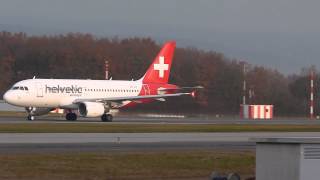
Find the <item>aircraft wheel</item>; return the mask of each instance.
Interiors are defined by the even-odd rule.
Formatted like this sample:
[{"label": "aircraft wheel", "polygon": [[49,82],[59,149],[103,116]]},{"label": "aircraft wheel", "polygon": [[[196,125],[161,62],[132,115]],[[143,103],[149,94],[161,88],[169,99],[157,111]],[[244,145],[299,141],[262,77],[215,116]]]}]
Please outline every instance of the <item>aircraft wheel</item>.
[{"label": "aircraft wheel", "polygon": [[76,113],[72,113],[72,120],[75,121],[77,120],[77,114]]},{"label": "aircraft wheel", "polygon": [[101,116],[101,120],[104,122],[112,122],[113,118],[114,117],[110,114],[104,114]]},{"label": "aircraft wheel", "polygon": [[34,116],[30,115],[28,115],[27,119],[28,121],[32,121],[36,118]]},{"label": "aircraft wheel", "polygon": [[101,116],[101,120],[104,122],[108,121],[107,120],[107,116],[108,115],[104,114]]},{"label": "aircraft wheel", "polygon": [[66,116],[66,120],[70,121],[71,119],[71,113],[67,113]]},{"label": "aircraft wheel", "polygon": [[107,116],[108,122],[112,122],[113,120],[113,116],[111,114],[107,114]]},{"label": "aircraft wheel", "polygon": [[67,113],[66,116],[66,120],[71,121],[76,121],[77,119],[77,115],[74,113]]}]

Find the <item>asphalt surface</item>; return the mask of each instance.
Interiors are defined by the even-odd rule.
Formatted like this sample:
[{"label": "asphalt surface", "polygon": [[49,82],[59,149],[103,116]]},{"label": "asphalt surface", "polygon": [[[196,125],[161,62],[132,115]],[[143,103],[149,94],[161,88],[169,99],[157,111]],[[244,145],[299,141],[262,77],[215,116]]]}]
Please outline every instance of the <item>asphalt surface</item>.
[{"label": "asphalt surface", "polygon": [[28,153],[66,153],[95,152],[106,152],[110,153],[123,152],[150,152],[183,151],[188,151],[199,150],[203,151],[218,150],[246,151],[255,151],[255,144],[251,142],[250,143],[228,142],[177,142],[173,143],[169,142],[163,142],[161,143],[102,143],[74,143],[70,144],[60,143],[44,143],[40,144],[28,143],[15,144],[11,143],[0,144],[0,154],[13,154],[20,153],[18,154]]},{"label": "asphalt surface", "polygon": [[270,137],[320,137],[320,132],[283,133],[265,132],[256,132],[252,133],[0,133],[0,154],[16,153],[20,153],[67,152],[120,152],[145,151],[192,150],[230,150],[234,151],[251,150],[255,150],[255,142],[250,141],[250,138],[265,137],[263,138]]},{"label": "asphalt surface", "polygon": [[[313,132],[293,133],[270,133],[255,132],[251,133],[0,133],[0,154],[17,153],[38,153],[47,152],[51,153],[70,152],[120,152],[143,151],[161,151],[176,150],[180,151],[191,150],[232,150],[236,151],[249,150],[255,150],[255,143],[248,140],[254,137],[320,137],[320,133]],[[119,116],[114,118],[114,122],[106,122],[112,124],[290,124],[295,125],[306,124],[313,125],[320,124],[320,120],[296,119],[251,120],[245,120],[234,118],[219,118],[197,117],[163,117]],[[106,123],[101,121],[97,118],[80,118],[75,122],[66,121],[63,117],[55,117],[46,116],[38,117],[34,122],[26,121],[24,117],[0,117],[0,123],[78,123]]]},{"label": "asphalt surface", "polygon": [[[152,117],[136,116],[132,116],[116,116],[111,124],[251,124],[255,125],[274,124],[278,125],[282,124],[293,125],[320,125],[320,120],[313,119],[315,120],[298,118],[286,119],[280,118],[282,119],[262,120],[254,120],[242,119],[233,117],[229,118],[219,118],[203,116],[204,117],[187,117],[183,118],[179,117]],[[40,116],[35,119],[32,123],[70,123],[70,121],[66,121],[64,117]],[[0,123],[23,123],[27,122],[25,117],[0,117]],[[83,118],[79,117],[77,121],[71,123],[111,123],[109,122],[103,122],[98,118]]]},{"label": "asphalt surface", "polygon": [[320,132],[248,132],[235,132],[233,133],[0,133],[0,144],[6,144],[10,143],[15,144],[49,144],[60,143],[64,144],[81,143],[117,143],[115,144],[124,143],[165,143],[186,142],[190,143],[195,142],[249,142],[249,138],[268,137],[320,137]]}]

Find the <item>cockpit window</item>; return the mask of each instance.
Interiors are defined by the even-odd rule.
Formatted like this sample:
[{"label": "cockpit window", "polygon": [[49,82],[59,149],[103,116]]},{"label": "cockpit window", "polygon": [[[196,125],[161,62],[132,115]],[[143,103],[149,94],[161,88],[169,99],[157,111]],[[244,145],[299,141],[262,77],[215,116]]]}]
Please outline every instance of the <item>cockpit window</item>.
[{"label": "cockpit window", "polygon": [[28,87],[19,86],[15,86],[10,89],[15,90],[19,90],[28,91],[29,90]]}]

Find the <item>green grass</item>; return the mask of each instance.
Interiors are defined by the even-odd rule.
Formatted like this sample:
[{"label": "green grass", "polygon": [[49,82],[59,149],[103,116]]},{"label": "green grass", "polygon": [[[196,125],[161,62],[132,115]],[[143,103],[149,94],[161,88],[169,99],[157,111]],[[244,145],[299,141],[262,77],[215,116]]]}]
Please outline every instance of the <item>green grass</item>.
[{"label": "green grass", "polygon": [[[24,111],[19,112],[13,111],[0,111],[0,116],[3,117],[23,117],[25,118],[28,114]],[[44,116],[48,116],[53,117],[63,116],[63,114],[51,113],[48,114]]]},{"label": "green grass", "polygon": [[0,111],[0,116],[5,117],[15,117],[13,116],[18,117],[24,117],[28,114],[25,112],[21,112],[7,111]]},{"label": "green grass", "polygon": [[9,123],[5,124],[0,124],[0,133],[142,133],[165,132],[320,132],[320,125],[201,125],[169,124],[112,124],[104,123],[106,124],[86,123],[23,123],[19,124],[13,123]]},{"label": "green grass", "polygon": [[120,153],[77,153],[55,154],[28,154],[0,155],[0,179],[44,179],[48,180],[55,179],[118,179],[207,179],[212,171],[216,171],[224,173],[236,172],[244,176],[251,176],[254,174],[255,160],[254,152],[233,152],[211,151],[180,151],[178,152],[171,151],[167,152],[142,152]]}]

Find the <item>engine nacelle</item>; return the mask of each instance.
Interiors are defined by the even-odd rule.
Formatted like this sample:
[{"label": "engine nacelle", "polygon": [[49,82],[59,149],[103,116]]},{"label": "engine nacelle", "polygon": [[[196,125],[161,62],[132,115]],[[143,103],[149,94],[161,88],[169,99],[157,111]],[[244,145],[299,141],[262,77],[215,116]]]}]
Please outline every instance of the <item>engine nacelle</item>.
[{"label": "engine nacelle", "polygon": [[47,114],[55,108],[47,108],[31,107],[26,107],[26,110],[30,115],[35,116],[39,116]]},{"label": "engine nacelle", "polygon": [[79,104],[79,112],[81,116],[86,117],[97,117],[102,116],[105,112],[105,108],[103,103],[93,102],[84,102]]}]

